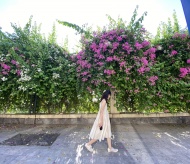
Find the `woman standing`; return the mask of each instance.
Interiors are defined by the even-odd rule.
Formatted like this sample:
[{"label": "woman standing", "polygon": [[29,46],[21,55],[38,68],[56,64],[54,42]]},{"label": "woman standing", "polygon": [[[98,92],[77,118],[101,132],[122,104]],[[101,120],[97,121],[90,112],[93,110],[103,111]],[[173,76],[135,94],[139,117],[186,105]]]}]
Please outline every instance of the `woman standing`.
[{"label": "woman standing", "polygon": [[91,152],[93,152],[92,146],[90,146],[98,140],[100,140],[98,141],[104,140],[104,138],[107,138],[108,150],[108,152],[118,152],[118,149],[114,149],[111,144],[111,127],[110,123],[109,114],[107,108],[107,102],[110,98],[111,97],[111,93],[110,90],[106,90],[103,94],[101,98],[100,103],[99,111],[96,118],[91,130],[90,135],[91,140],[87,143],[86,142],[85,147]]}]

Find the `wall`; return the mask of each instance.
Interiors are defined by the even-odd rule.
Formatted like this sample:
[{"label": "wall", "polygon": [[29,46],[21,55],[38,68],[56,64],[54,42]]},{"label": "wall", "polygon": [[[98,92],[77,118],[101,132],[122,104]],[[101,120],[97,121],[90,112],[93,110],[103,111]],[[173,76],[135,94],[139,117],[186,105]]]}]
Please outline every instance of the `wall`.
[{"label": "wall", "polygon": [[[0,116],[0,123],[3,124],[93,124],[94,121],[96,117],[96,114],[65,114],[47,115],[43,114],[39,115],[25,115],[3,114],[1,115]],[[179,113],[175,114],[167,113],[156,113],[147,115],[143,114],[123,114],[117,113],[119,114],[110,114],[110,119],[112,124],[116,124],[135,123],[171,123],[190,124],[190,114],[188,113]]]}]

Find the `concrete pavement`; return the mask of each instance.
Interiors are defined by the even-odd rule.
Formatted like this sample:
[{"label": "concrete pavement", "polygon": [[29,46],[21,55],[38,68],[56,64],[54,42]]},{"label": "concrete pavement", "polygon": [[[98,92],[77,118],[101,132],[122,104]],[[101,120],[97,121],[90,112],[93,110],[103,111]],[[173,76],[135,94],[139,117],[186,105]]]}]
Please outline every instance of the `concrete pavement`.
[{"label": "concrete pavement", "polygon": [[99,164],[190,164],[190,129],[189,125],[159,124],[126,124],[112,125],[112,132],[114,136],[112,141],[113,147],[119,149],[118,153],[108,153],[106,140],[97,143],[93,145],[95,152],[90,154],[83,145],[88,141],[88,135],[92,125],[39,125],[34,127],[33,125],[12,125],[8,127],[1,125],[0,132],[0,143],[18,134],[61,133],[51,146],[26,146],[28,145],[16,146],[0,145],[0,164],[72,164],[88,164],[92,163]]}]

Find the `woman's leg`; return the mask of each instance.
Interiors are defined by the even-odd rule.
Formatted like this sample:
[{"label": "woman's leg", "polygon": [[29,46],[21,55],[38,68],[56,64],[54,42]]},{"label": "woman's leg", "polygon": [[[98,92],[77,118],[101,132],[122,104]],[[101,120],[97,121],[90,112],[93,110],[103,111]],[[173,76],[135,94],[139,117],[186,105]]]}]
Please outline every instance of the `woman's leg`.
[{"label": "woman's leg", "polygon": [[91,145],[97,141],[97,139],[92,139],[91,141],[86,144]]},{"label": "woman's leg", "polygon": [[107,140],[108,148],[111,149],[112,148],[111,143],[111,138],[107,138]]},{"label": "woman's leg", "polygon": [[92,144],[98,140],[96,139],[92,139],[91,141],[85,144],[85,146],[87,149],[88,150],[91,152],[93,152],[93,149],[91,145]]},{"label": "woman's leg", "polygon": [[116,149],[112,148],[111,142],[111,138],[107,138],[108,148],[108,152],[118,152],[118,149]]}]

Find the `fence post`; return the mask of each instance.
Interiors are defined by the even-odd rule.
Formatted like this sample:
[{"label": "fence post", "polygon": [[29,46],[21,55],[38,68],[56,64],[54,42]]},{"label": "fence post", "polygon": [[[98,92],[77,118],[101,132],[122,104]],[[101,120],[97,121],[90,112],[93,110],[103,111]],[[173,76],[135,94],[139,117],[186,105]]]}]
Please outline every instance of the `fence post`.
[{"label": "fence post", "polygon": [[111,95],[110,102],[111,114],[116,113],[120,113],[116,110],[118,109],[113,105],[116,103],[115,97],[115,93],[112,89],[111,91]]}]

